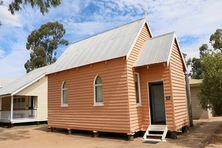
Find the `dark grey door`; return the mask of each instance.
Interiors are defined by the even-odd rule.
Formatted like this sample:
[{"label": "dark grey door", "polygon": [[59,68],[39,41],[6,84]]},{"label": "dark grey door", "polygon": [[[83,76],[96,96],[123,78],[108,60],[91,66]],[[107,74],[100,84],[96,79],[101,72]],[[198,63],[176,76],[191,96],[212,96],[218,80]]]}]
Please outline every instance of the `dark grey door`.
[{"label": "dark grey door", "polygon": [[151,120],[151,124],[164,124],[166,123],[165,112],[164,96],[163,83],[161,82],[157,82],[159,83],[151,83],[149,84],[150,100],[150,104]]}]

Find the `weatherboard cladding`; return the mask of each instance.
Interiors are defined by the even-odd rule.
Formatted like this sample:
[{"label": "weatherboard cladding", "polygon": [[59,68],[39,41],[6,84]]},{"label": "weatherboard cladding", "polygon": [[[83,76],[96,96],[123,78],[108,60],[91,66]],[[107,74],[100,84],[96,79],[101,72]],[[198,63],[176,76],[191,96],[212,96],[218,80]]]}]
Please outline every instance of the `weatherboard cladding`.
[{"label": "weatherboard cladding", "polygon": [[[171,96],[172,92],[171,87],[170,72],[169,67],[165,66],[162,64],[157,64],[153,65],[150,65],[148,69],[146,68],[148,67],[143,66],[136,68],[136,71],[139,72],[140,76],[140,86],[141,94],[142,106],[140,107],[142,111],[141,115],[142,117],[142,129],[145,130],[147,129],[148,125],[152,124],[151,123],[150,120],[150,107],[149,94],[148,83],[151,82],[163,81],[164,93],[165,96]],[[166,123],[168,127],[168,129],[172,131],[176,131],[175,127],[174,126],[173,105],[173,101],[172,99],[170,100],[165,101],[165,107]],[[137,109],[138,111],[138,106]]]},{"label": "weatherboard cladding", "polygon": [[[183,114],[181,117],[174,108],[174,105],[178,108],[178,101],[183,101],[182,105],[184,109],[186,100],[184,102],[185,97],[181,97],[177,94],[176,83],[175,81],[171,82],[171,71],[170,67],[176,66],[176,64],[183,65],[178,52],[176,63],[170,61],[170,66],[168,66],[160,64],[151,65],[147,70],[147,67],[143,66],[133,69],[134,62],[138,59],[139,53],[142,48],[144,43],[149,37],[148,31],[144,25],[127,61],[122,58],[118,58],[105,62],[100,62],[96,64],[85,66],[79,69],[73,69],[55,74],[48,75],[49,81],[49,117],[48,123],[49,127],[64,128],[112,132],[131,133],[141,130],[145,130],[149,124],[149,103],[148,98],[147,82],[163,80],[164,86],[164,94],[167,96],[172,96],[172,99],[165,102],[166,112],[166,120],[168,127],[171,131],[175,131],[182,126],[186,125],[186,122],[180,122],[183,120],[187,120],[184,110],[180,110]],[[98,73],[103,80],[103,84],[104,106],[97,107],[93,106],[93,80]],[[140,74],[140,81],[142,106],[137,106],[135,100],[135,90],[133,76],[134,70]],[[60,101],[61,95],[61,85],[64,80],[66,81],[69,89],[68,90],[68,107],[60,107],[61,103]],[[185,93],[185,87],[182,87],[182,82],[180,93]],[[169,40],[169,45],[172,45],[174,39]],[[183,74],[183,69],[180,68],[179,73]],[[164,59],[168,60],[169,55]],[[174,50],[171,55],[174,56]],[[175,104],[173,99],[176,99]],[[171,53],[169,49],[168,54]],[[180,80],[183,81],[184,77]]]},{"label": "weatherboard cladding", "polygon": [[44,66],[46,67],[39,68],[32,71],[20,78],[19,78],[12,82],[0,89],[0,96],[7,95],[9,95],[17,91],[23,87],[24,87],[30,83],[45,75],[47,70],[49,66]]},{"label": "weatherboard cladding", "polygon": [[170,70],[171,76],[172,94],[174,105],[173,107],[174,111],[175,125],[177,129],[178,129],[188,124],[188,114],[187,109],[186,90],[185,80],[184,69],[183,58],[182,58],[180,53],[179,48],[176,42],[174,42],[172,47],[172,51],[170,59]]},{"label": "weatherboard cladding", "polygon": [[121,26],[110,30],[91,37],[75,43],[68,47],[66,50],[53,66],[51,67],[47,73],[48,74],[54,73],[65,70],[78,67],[83,66],[94,63],[104,61],[121,57],[126,56],[131,48],[138,34],[145,23],[146,19],[141,19],[136,21],[135,21],[126,25]]},{"label": "weatherboard cladding", "polygon": [[[66,128],[83,130],[111,132],[126,133],[130,133],[129,124],[129,108],[127,90],[127,84],[126,61],[122,58],[118,58],[105,62],[100,62],[96,64],[92,65],[88,65],[78,69],[73,69],[54,74],[48,75],[48,126],[56,128]],[[98,73],[102,79],[103,85],[102,87],[103,91],[104,106],[94,106],[93,95],[93,82]],[[68,87],[68,107],[61,107],[61,85],[65,79]]]},{"label": "weatherboard cladding", "polygon": [[140,53],[140,54],[137,60],[134,65],[134,67],[136,67],[153,64],[165,62],[167,62],[167,61],[169,57],[171,48],[172,48],[172,44],[174,40],[175,36],[174,33],[170,33],[166,34],[152,38],[146,41],[144,46]]},{"label": "weatherboard cladding", "polygon": [[[135,70],[133,67],[134,64],[137,59],[140,52],[144,45],[144,43],[147,39],[151,38],[151,36],[148,29],[146,25],[144,25],[138,38],[127,60],[127,79],[128,95],[129,103],[130,121],[130,128],[132,132],[138,131],[142,129],[143,125],[142,121],[144,120],[142,116],[143,114],[141,105],[139,108],[138,105],[136,103],[135,88],[134,75]],[[147,118],[148,118],[148,116],[144,117]],[[141,81],[140,82],[141,84]]]}]

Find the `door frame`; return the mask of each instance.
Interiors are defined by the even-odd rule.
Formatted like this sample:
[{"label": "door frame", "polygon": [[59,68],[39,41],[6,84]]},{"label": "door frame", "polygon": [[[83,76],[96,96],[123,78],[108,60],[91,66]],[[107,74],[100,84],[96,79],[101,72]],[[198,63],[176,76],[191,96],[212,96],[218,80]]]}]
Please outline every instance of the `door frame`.
[{"label": "door frame", "polygon": [[157,80],[149,81],[147,83],[147,93],[148,91],[147,96],[148,102],[149,106],[148,104],[149,110],[148,108],[149,115],[149,119],[148,120],[150,125],[152,125],[151,109],[150,98],[150,84],[155,83],[162,83],[163,87],[164,101],[164,105],[165,115],[165,125],[167,121],[166,120],[167,119],[166,112],[166,107],[165,106],[166,106],[165,102],[166,104],[165,100],[164,87],[164,80],[160,79],[161,80]]}]

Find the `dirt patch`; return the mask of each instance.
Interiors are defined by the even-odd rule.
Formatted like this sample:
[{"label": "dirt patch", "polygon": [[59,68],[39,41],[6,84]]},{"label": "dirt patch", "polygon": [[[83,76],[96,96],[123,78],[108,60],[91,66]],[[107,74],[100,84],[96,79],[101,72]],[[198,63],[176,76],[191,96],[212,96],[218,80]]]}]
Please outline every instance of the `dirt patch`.
[{"label": "dirt patch", "polygon": [[159,143],[155,144],[147,143],[143,142],[141,134],[137,136],[134,141],[127,141],[125,135],[111,134],[101,134],[98,138],[93,138],[91,132],[87,132],[75,131],[70,135],[67,134],[67,130],[56,130],[55,132],[51,132],[47,129],[47,125],[42,125],[20,126],[16,126],[12,128],[0,128],[0,148],[38,148],[42,147],[53,148],[63,148],[61,147],[70,148],[76,147],[81,148],[138,148],[143,148],[152,147],[163,148],[186,147],[190,147],[201,148],[206,146],[209,147],[222,147],[222,118],[212,118],[214,119],[203,121],[195,121],[195,127],[190,129],[189,133],[183,134],[178,136],[178,139],[167,139],[167,143]]},{"label": "dirt patch", "polygon": [[210,143],[213,136],[220,128],[222,124],[222,118],[220,117],[216,118],[212,118],[211,120],[200,120],[195,122],[195,125],[192,129],[191,127],[189,133],[183,134],[179,136],[178,140],[171,142],[177,144],[178,146],[187,147],[203,148],[204,147]]},{"label": "dirt patch", "polygon": [[210,139],[209,140],[207,144],[206,143],[206,147],[222,147],[222,123],[217,129]]}]

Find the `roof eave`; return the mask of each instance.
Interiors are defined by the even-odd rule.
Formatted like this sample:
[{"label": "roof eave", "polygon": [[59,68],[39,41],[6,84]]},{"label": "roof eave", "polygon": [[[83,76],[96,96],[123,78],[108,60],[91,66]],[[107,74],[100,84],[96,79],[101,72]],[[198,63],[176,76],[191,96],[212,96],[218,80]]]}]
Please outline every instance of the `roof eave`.
[{"label": "roof eave", "polygon": [[73,69],[82,67],[87,66],[92,64],[96,64],[102,62],[108,61],[120,58],[124,58],[127,56],[125,55],[120,55],[122,56],[113,57],[113,58],[100,61],[92,63],[85,64],[80,66],[67,68],[68,69],[62,69],[58,71],[48,72],[47,71],[46,76],[49,75],[61,72]]},{"label": "roof eave", "polygon": [[133,42],[126,56],[126,59],[128,59],[136,43],[138,39],[140,34],[141,34],[143,27],[146,23],[146,19],[144,19],[144,21],[139,30],[136,36],[136,37]]},{"label": "roof eave", "polygon": [[136,68],[140,67],[153,65],[158,64],[168,63],[166,62],[168,61],[162,61],[160,62],[152,63],[140,65],[135,66],[137,65],[133,66],[135,68]]},{"label": "roof eave", "polygon": [[41,75],[29,83],[28,83],[25,85],[21,87],[16,90],[11,92],[11,96],[12,96],[22,91],[23,90],[36,82],[46,76],[46,73],[45,73]]},{"label": "roof eave", "polygon": [[11,96],[10,92],[9,94],[4,94],[0,95],[0,98],[4,97]]},{"label": "roof eave", "polygon": [[172,53],[174,41],[176,41],[176,43],[178,47],[179,51],[178,49],[180,55],[182,59],[183,64],[185,72],[187,71],[187,67],[185,62],[184,59],[182,52],[181,54],[181,49],[178,41],[177,40],[176,34],[174,32],[173,40],[172,41],[170,50],[167,62],[167,67],[170,63],[171,53]]},{"label": "roof eave", "polygon": [[153,37],[153,35],[150,27],[148,21],[146,17],[145,21],[145,25],[146,24],[151,37],[152,39]]}]

